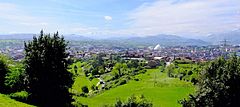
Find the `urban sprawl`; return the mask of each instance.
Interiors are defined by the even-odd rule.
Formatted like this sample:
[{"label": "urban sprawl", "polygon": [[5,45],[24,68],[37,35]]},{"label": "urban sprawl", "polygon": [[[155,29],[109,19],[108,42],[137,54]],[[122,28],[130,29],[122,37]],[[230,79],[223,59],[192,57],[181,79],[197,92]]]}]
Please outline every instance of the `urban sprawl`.
[{"label": "urban sprawl", "polygon": [[[96,46],[90,46],[92,45],[81,47],[76,45],[72,45],[68,51],[71,58],[84,59],[90,58],[94,55],[101,54],[103,54],[107,60],[112,55],[117,55],[124,59],[143,60],[148,60],[146,61],[155,60],[163,60],[166,62],[170,62],[177,58],[180,59],[188,59],[193,61],[194,62],[200,62],[212,60],[220,56],[227,58],[230,54],[235,53],[239,55],[240,50],[240,46],[238,45],[230,45],[224,44],[220,45],[198,46],[169,46],[165,47],[158,44],[159,45],[153,46],[151,46],[143,48],[107,48]],[[9,47],[1,49],[0,52],[11,56],[15,61],[19,61],[23,59],[24,57],[24,50],[22,46],[18,46],[20,47]]]}]

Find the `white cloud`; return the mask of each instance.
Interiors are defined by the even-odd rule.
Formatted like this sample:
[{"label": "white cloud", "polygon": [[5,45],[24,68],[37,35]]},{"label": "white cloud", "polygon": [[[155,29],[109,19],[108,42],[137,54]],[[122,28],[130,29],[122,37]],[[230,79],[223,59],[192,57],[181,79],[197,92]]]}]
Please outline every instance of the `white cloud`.
[{"label": "white cloud", "polygon": [[48,17],[36,16],[32,15],[19,6],[15,4],[7,3],[0,3],[0,23],[4,23],[1,28],[1,32],[4,33],[18,32],[29,33],[37,33],[42,29],[55,29],[54,31],[58,30],[54,27],[50,26],[50,20],[52,20],[52,19]]},{"label": "white cloud", "polygon": [[35,23],[30,23],[22,22],[24,23],[20,23],[20,24],[28,26],[45,26],[49,24],[45,22]]},{"label": "white cloud", "polygon": [[173,2],[173,0],[160,0],[151,4],[144,4],[130,13],[129,18],[132,24],[130,30],[141,35],[151,35],[163,33],[172,34],[205,34],[217,32],[226,31],[236,28],[240,22],[240,18],[238,13],[240,9],[240,0],[195,0],[189,1]]},{"label": "white cloud", "polygon": [[[3,33],[21,32],[24,33],[38,33],[42,28],[46,32],[53,32],[58,31],[62,33],[67,34],[73,33],[77,34],[90,35],[105,34],[108,32],[105,30],[96,28],[95,26],[91,27],[86,25],[82,25],[80,22],[81,20],[78,22],[72,23],[74,22],[67,23],[59,22],[58,17],[48,17],[44,15],[40,16],[37,16],[31,13],[31,11],[27,10],[19,5],[15,4],[7,3],[1,3],[0,1],[0,23],[4,23],[5,24],[0,26],[1,31],[0,32]],[[113,17],[109,16],[104,16],[105,21],[111,21]],[[79,13],[78,10],[73,10],[78,13]],[[102,17],[102,16],[103,15],[99,16]]]},{"label": "white cloud", "polygon": [[[38,33],[40,29],[45,29],[51,32],[57,31],[64,33],[71,33],[91,35],[143,35],[168,34],[187,35],[202,34],[211,34],[216,32],[229,31],[235,29],[240,28],[240,0],[179,0],[177,3],[176,0],[159,0],[152,3],[145,3],[140,6],[129,13],[128,16],[119,17],[118,16],[116,22],[120,19],[124,19],[124,20],[118,23],[113,23],[111,21],[113,20],[112,16],[105,16],[96,12],[89,12],[84,10],[72,9],[67,9],[67,14],[75,16],[79,14],[100,18],[104,18],[104,20],[111,23],[103,23],[107,25],[96,28],[100,25],[82,25],[81,19],[72,21],[66,20],[66,24],[61,21],[69,18],[65,17],[61,19],[58,17],[47,17],[47,15],[35,16],[37,14],[30,14],[32,12],[18,5],[7,3],[0,3],[0,23],[6,24],[0,26],[1,31],[10,32],[36,32]],[[122,24],[124,26],[118,29],[118,24]],[[57,9],[61,14],[64,9]],[[125,20],[126,17],[129,20]]]},{"label": "white cloud", "polygon": [[112,19],[112,17],[110,16],[104,16],[104,19],[107,21],[111,21]]},{"label": "white cloud", "polygon": [[43,17],[35,17],[30,15],[19,7],[17,5],[8,3],[0,3],[0,19],[5,20],[9,22],[15,22],[21,24],[33,26],[31,25],[46,25],[46,22],[43,21]]}]

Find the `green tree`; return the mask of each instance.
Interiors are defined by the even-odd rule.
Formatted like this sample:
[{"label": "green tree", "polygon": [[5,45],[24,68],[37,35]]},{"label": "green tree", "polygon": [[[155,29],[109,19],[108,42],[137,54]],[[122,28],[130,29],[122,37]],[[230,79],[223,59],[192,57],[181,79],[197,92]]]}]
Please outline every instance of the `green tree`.
[{"label": "green tree", "polygon": [[139,65],[139,61],[137,60],[130,60],[127,65],[128,65],[129,68],[137,68]]},{"label": "green tree", "polygon": [[175,77],[173,76],[174,72],[175,65],[173,64],[171,64],[165,67],[167,68],[165,69],[167,73],[168,77]]},{"label": "green tree", "polygon": [[9,57],[1,54],[0,57],[0,88],[0,93],[9,93],[18,91],[22,91],[24,88],[24,69],[23,64],[22,64],[19,62],[15,62]]},{"label": "green tree", "polygon": [[120,63],[116,63],[113,68],[112,73],[113,74],[115,78],[119,78],[122,74],[121,70],[122,64]]},{"label": "green tree", "polygon": [[0,93],[6,93],[7,92],[7,88],[5,84],[5,80],[7,80],[5,78],[9,70],[8,71],[8,67],[6,63],[7,63],[6,57],[4,55],[0,55]]},{"label": "green tree", "polygon": [[27,86],[27,90],[30,94],[29,98],[31,103],[41,106],[69,106],[71,99],[71,97],[68,90],[72,85],[73,82],[71,73],[67,71],[68,64],[67,61],[68,53],[65,51],[68,49],[65,41],[63,37],[59,37],[59,36],[58,32],[52,35],[48,34],[47,35],[42,32],[44,31],[41,31],[39,36],[37,37],[33,37],[33,40],[27,43],[25,43],[25,61],[26,73],[28,82]]},{"label": "green tree", "polygon": [[185,107],[235,107],[240,105],[240,76],[240,58],[235,55],[234,55],[229,59],[227,60],[223,58],[219,58],[209,64],[206,69],[201,72],[200,75],[198,85],[198,89],[194,95],[190,95],[188,100],[185,99],[179,102]]},{"label": "green tree", "polygon": [[128,67],[126,63],[116,63],[113,68],[112,73],[116,79],[117,78],[118,78],[122,76],[127,73],[127,71]]},{"label": "green tree", "polygon": [[5,79],[5,84],[8,88],[9,93],[10,92],[14,92],[21,91],[25,89],[24,85],[25,83],[25,71],[24,66],[23,64],[19,62],[15,62],[13,65],[12,63],[10,67],[9,65],[9,71],[6,76]]},{"label": "green tree", "polygon": [[148,66],[151,68],[156,68],[159,64],[158,65],[157,61],[153,60],[151,60],[148,62]]}]

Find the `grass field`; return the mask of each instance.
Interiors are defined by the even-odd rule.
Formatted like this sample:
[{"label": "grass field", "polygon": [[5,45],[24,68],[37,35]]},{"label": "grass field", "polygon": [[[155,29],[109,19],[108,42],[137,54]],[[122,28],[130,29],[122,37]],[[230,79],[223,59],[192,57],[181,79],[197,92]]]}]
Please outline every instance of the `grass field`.
[{"label": "grass field", "polygon": [[[176,78],[169,78],[166,73],[158,72],[161,70],[155,69],[148,69],[148,71],[144,74],[140,74],[134,77],[139,79],[139,81],[130,80],[127,84],[108,90],[105,91],[95,96],[89,97],[78,97],[77,100],[78,101],[89,106],[90,107],[100,107],[107,104],[113,104],[115,103],[117,98],[119,98],[123,100],[125,100],[133,94],[138,95],[139,95],[143,94],[146,98],[152,102],[154,107],[177,107],[181,105],[177,103],[177,101],[186,97],[190,93],[194,91],[194,86],[191,85],[191,83],[182,81]],[[80,78],[79,81],[81,80]]]},{"label": "grass field", "polygon": [[85,75],[83,71],[82,70],[81,65],[85,63],[83,63],[77,62],[79,63],[74,64],[71,66],[72,70],[69,72],[73,72],[75,70],[73,70],[74,65],[76,65],[78,68],[78,75],[75,79],[75,81],[72,87],[72,92],[75,93],[81,93],[82,91],[81,87],[82,88],[84,86],[86,86],[90,89],[92,85],[96,85],[99,81],[99,79],[95,78],[90,81]]},{"label": "grass field", "polygon": [[16,101],[12,99],[11,99],[5,95],[1,94],[0,95],[0,107],[33,107],[33,106],[20,102]]}]

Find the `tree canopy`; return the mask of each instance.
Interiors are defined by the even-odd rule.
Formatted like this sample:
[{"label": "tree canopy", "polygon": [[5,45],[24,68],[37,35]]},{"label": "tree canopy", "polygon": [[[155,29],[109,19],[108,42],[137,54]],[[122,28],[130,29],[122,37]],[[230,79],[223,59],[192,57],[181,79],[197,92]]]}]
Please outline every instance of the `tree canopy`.
[{"label": "tree canopy", "polygon": [[5,56],[4,55],[0,55],[0,93],[6,93],[7,89],[6,85],[5,84],[5,76],[7,75],[8,71],[8,66],[6,65],[6,61],[7,61]]},{"label": "tree canopy", "polygon": [[53,35],[48,34],[44,34],[42,30],[40,34],[38,37],[33,37],[33,40],[27,43],[25,43],[25,67],[27,79],[27,90],[30,94],[29,98],[31,102],[32,103],[41,106],[69,106],[71,99],[71,97],[68,91],[68,90],[71,86],[73,82],[71,73],[67,71],[68,64],[67,61],[68,54],[67,51],[67,44],[64,39],[64,38],[59,36],[58,32],[53,34]]},{"label": "tree canopy", "polygon": [[185,100],[181,101],[182,105],[185,107],[235,107],[240,105],[240,58],[235,55],[234,55],[229,58],[230,59],[219,58],[213,61],[207,66],[205,70],[200,73],[200,77],[198,84],[198,88],[196,94],[192,95],[190,95],[188,100]]}]

